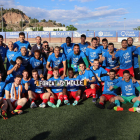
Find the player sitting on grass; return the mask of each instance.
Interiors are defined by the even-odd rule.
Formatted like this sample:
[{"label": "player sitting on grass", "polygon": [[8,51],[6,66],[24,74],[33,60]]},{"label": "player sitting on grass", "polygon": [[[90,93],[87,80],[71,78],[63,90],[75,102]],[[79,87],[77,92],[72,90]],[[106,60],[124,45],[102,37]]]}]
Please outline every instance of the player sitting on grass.
[{"label": "player sitting on grass", "polygon": [[22,99],[22,96],[25,92],[24,86],[20,84],[22,83],[21,82],[22,76],[20,75],[16,75],[16,76],[13,83],[10,83],[6,85],[5,90],[6,99],[9,106],[9,108],[12,114],[21,114],[24,112],[21,110],[24,105],[26,104],[27,100],[24,96]]},{"label": "player sitting on grass", "polygon": [[109,73],[109,76],[104,76],[100,78],[98,78],[98,81],[102,81],[105,82],[104,87],[104,89],[102,95],[101,94],[99,103],[94,104],[99,108],[103,109],[105,108],[104,103],[105,102],[109,101],[110,103],[110,105],[106,108],[108,109],[112,109],[114,106],[114,101],[115,101],[114,97],[117,96],[117,90],[110,91],[109,89],[111,85],[112,86],[113,86],[117,84],[122,78],[120,76],[117,80],[115,77],[116,76],[115,74],[115,70],[113,69],[111,69]]},{"label": "player sitting on grass", "polygon": [[[23,74],[22,72],[23,77],[21,81],[21,84],[24,85],[25,88],[25,83],[29,83],[27,82],[32,78],[29,78],[29,74],[27,70],[23,70]],[[28,95],[28,90],[25,90],[25,97],[29,96]]]},{"label": "player sitting on grass", "polygon": [[40,52],[40,50],[36,50],[34,53],[34,58],[33,56],[30,60],[30,64],[32,67],[32,68],[37,70],[40,77],[40,78],[44,78],[44,76],[42,76],[46,74],[46,62],[45,58],[42,57],[42,59],[40,55],[41,55]]},{"label": "player sitting on grass", "polygon": [[123,76],[124,80],[120,80],[115,86],[112,86],[108,89],[112,90],[117,89],[119,87],[121,88],[122,94],[123,95],[114,97],[115,99],[115,104],[116,106],[114,108],[115,111],[123,111],[123,109],[124,108],[120,107],[120,102],[125,103],[129,102],[133,104],[134,103],[133,107],[128,109],[130,110],[128,111],[135,112],[137,107],[139,106],[140,102],[140,95],[138,98],[135,94],[135,87],[140,93],[140,87],[138,83],[137,82],[133,83],[132,80],[131,78],[130,80],[130,72],[127,70],[126,69],[123,73]]},{"label": "player sitting on grass", "polygon": [[[77,86],[69,86],[63,89],[64,97],[64,104],[70,105],[68,98],[69,99],[74,98],[75,100],[73,104],[73,106],[77,105],[79,100],[80,100],[81,92],[80,88]],[[74,80],[80,80],[78,78],[74,78],[74,75],[73,68],[69,68],[68,71],[68,77],[67,77],[63,80],[69,80],[67,81]],[[68,93],[68,97],[67,95]]]},{"label": "player sitting on grass", "polygon": [[2,82],[2,74],[0,71],[0,106],[2,110],[1,111],[1,115],[4,119],[8,119],[7,114],[7,110],[6,112],[8,105],[6,101],[6,100],[3,99],[3,95],[5,86],[5,82]]},{"label": "player sitting on grass", "polygon": [[[47,88],[47,91],[51,94],[50,98],[50,102],[48,102],[48,104],[49,106],[54,108],[57,107],[59,107],[63,100],[63,87],[59,87],[59,85],[56,85],[56,86],[49,88]],[[56,81],[56,83],[61,80],[62,80],[59,76],[59,68],[55,67],[53,70],[53,77],[48,80],[49,81]],[[55,105],[55,100],[57,100],[57,101],[56,107]]]},{"label": "player sitting on grass", "polygon": [[86,79],[88,83],[89,81],[91,83],[90,86],[89,86],[85,88],[84,86],[83,98],[82,96],[83,99],[91,97],[93,97],[93,102],[96,102],[96,92],[99,88],[100,87],[96,84],[94,84],[96,81],[95,77],[91,70],[86,70],[85,64],[84,63],[80,63],[79,66],[80,71],[78,76],[76,77],[81,80],[82,80]]},{"label": "player sitting on grass", "polygon": [[37,81],[40,80],[39,77],[37,70],[33,69],[35,70],[32,70],[32,76],[33,78],[28,82],[30,86],[30,90],[28,92],[29,99],[31,103],[30,108],[36,108],[37,106],[35,103],[36,100],[42,100],[42,102],[39,106],[39,107],[44,108],[46,107],[46,103],[47,103],[50,97],[50,93],[45,92],[44,87],[41,87],[37,85]]}]

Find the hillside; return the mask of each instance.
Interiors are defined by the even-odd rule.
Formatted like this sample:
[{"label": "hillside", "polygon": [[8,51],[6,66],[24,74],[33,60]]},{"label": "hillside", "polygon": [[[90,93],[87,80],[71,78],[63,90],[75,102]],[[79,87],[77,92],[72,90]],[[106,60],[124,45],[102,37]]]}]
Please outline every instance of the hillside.
[{"label": "hillside", "polygon": [[[10,31],[20,31],[23,29],[21,28],[22,24],[19,22],[23,21],[23,28],[24,30],[27,27],[33,27],[37,26],[42,27],[40,26],[47,27],[61,27],[66,25],[62,25],[61,23],[56,23],[56,21],[49,20],[49,21],[39,22],[39,20],[35,19],[36,18],[32,19],[26,15],[21,10],[12,8],[13,9],[3,9],[3,13],[2,11],[3,16],[4,28],[7,32],[7,30]],[[0,29],[1,27],[1,16],[0,17]],[[0,10],[0,15],[1,15],[1,11]]]}]

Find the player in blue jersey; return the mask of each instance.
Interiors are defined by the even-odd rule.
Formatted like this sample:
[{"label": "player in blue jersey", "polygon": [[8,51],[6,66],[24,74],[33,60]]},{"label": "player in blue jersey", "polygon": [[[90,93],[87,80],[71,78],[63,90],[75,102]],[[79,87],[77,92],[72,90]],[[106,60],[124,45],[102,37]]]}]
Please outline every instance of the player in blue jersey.
[{"label": "player in blue jersey", "polygon": [[0,35],[0,53],[2,57],[4,63],[6,55],[8,48],[8,47],[3,44],[3,37],[4,36]]},{"label": "player in blue jersey", "polygon": [[[140,80],[140,73],[138,59],[138,55],[140,55],[140,52],[139,54],[137,50],[136,49],[135,54],[133,52],[132,59],[132,63],[134,70],[135,79],[138,80]],[[134,46],[133,43],[133,39],[134,38],[130,37],[128,38],[127,39],[128,43],[128,47],[133,47]],[[139,47],[138,49],[140,49]],[[136,55],[136,53],[137,53],[137,54]]]},{"label": "player in blue jersey", "polygon": [[28,83],[29,86],[31,86],[27,88],[29,89],[28,92],[29,99],[31,103],[30,108],[36,108],[37,106],[35,103],[36,100],[42,100],[42,102],[39,106],[39,107],[44,108],[46,107],[46,103],[47,103],[50,97],[50,93],[46,92],[45,91],[44,87],[41,87],[37,85],[37,81],[40,80],[38,76],[39,76],[38,73],[38,71],[34,69],[33,71],[32,69],[32,77],[33,77]]},{"label": "player in blue jersey", "polygon": [[122,92],[121,96],[116,96],[115,99],[115,104],[116,106],[114,108],[115,111],[123,111],[123,109],[124,108],[120,107],[120,102],[125,103],[127,103],[128,102],[133,104],[133,107],[128,109],[130,110],[128,111],[135,112],[136,110],[136,109],[140,104],[140,95],[138,98],[135,93],[135,87],[140,93],[140,86],[137,82],[133,83],[132,80],[131,78],[130,80],[130,72],[127,70],[126,69],[123,73],[123,76],[124,80],[122,80],[115,85],[114,86],[110,86],[110,91],[118,88],[119,87],[120,87]]},{"label": "player in blue jersey", "polygon": [[[47,78],[48,79],[52,76],[53,72],[52,70],[54,67],[58,67],[59,69],[59,74],[62,75],[63,79],[66,75],[66,58],[64,54],[60,53],[60,48],[59,47],[55,47],[54,51],[55,52],[50,55],[49,56],[47,62],[46,68],[48,69],[48,73]],[[52,66],[50,66],[51,63]]]},{"label": "player in blue jersey", "polygon": [[89,45],[88,41],[87,43],[86,40],[86,36],[87,35],[83,34],[81,36],[81,43],[79,43],[80,50],[85,53],[86,53],[86,50]]},{"label": "player in blue jersey", "polygon": [[11,40],[8,44],[8,48],[9,48],[7,51],[6,58],[7,56],[7,70],[9,68],[10,64],[10,62],[12,59],[18,52],[15,52],[14,49],[13,42]]},{"label": "player in blue jersey", "polygon": [[[75,99],[74,104],[73,102],[73,106],[77,105],[79,100],[80,100],[81,92],[81,91],[80,87],[76,86],[69,86],[63,89],[64,99],[64,104],[70,105],[69,100],[70,99],[72,98]],[[63,80],[69,80],[67,81],[74,80],[81,80],[78,78],[74,78],[74,75],[73,68],[69,68],[68,71],[68,77],[67,77]]]},{"label": "player in blue jersey", "polygon": [[[20,32],[19,35],[19,41],[15,42],[14,45],[14,49],[17,48],[17,51],[20,51],[22,47],[25,47],[28,51],[28,49],[31,50],[31,47],[29,42],[27,41],[25,41],[25,33],[24,32]],[[30,54],[31,54],[31,53],[30,52]]]},{"label": "player in blue jersey", "polygon": [[121,45],[122,43],[122,49],[118,51],[117,51],[115,55],[112,55],[112,59],[115,60],[113,59],[119,58],[120,66],[120,68],[118,72],[119,76],[123,77],[121,76],[123,76],[123,71],[128,70],[129,70],[129,71],[132,77],[133,76],[134,78],[134,72],[132,64],[132,53],[135,52],[136,48],[137,47],[127,47],[128,45],[127,40],[123,39],[125,40],[122,40]]},{"label": "player in blue jersey", "polygon": [[104,87],[104,89],[102,95],[101,94],[99,103],[96,103],[95,105],[100,108],[103,109],[105,108],[104,102],[105,102],[109,101],[110,103],[110,105],[106,108],[108,109],[112,109],[115,105],[114,106],[115,98],[113,97],[117,96],[117,90],[110,91],[109,89],[111,85],[112,86],[113,86],[117,84],[122,78],[120,76],[117,80],[115,77],[116,76],[115,71],[114,69],[111,69],[109,73],[109,76],[104,76],[99,78],[98,80],[101,81],[105,82]]},{"label": "player in blue jersey", "polygon": [[80,52],[79,45],[77,44],[75,44],[72,52],[68,54],[67,59],[67,64],[69,69],[71,66],[76,74],[79,70],[78,71],[79,67],[79,63],[84,62],[86,66],[87,69],[89,69],[89,64],[87,59],[85,55],[81,50]]},{"label": "player in blue jersey", "polygon": [[10,83],[6,85],[5,90],[5,94],[7,102],[9,106],[9,110],[10,110],[12,114],[21,114],[23,113],[22,108],[25,104],[26,104],[27,100],[26,98],[22,96],[25,91],[24,87],[25,86],[21,85],[21,81],[22,77],[21,75],[16,75],[16,76],[13,83]]},{"label": "player in blue jersey", "polygon": [[4,119],[8,119],[7,114],[7,109],[8,105],[5,99],[3,99],[4,91],[4,90],[6,83],[4,82],[2,82],[2,74],[0,71],[0,103],[1,111],[1,115]]},{"label": "player in blue jersey", "polygon": [[66,56],[66,58],[68,54],[72,51],[73,51],[74,43],[71,43],[71,38],[69,37],[66,38],[66,43],[62,44],[61,47],[63,50],[63,52]]},{"label": "player in blue jersey", "polygon": [[16,60],[16,64],[15,65],[11,65],[8,70],[7,72],[7,76],[8,75],[6,79],[6,83],[13,82],[14,82],[14,77],[15,79],[16,75],[22,75],[22,73],[25,68],[26,67],[22,66],[22,57],[17,57]]},{"label": "player in blue jersey", "polygon": [[40,78],[44,78],[44,76],[46,73],[46,61],[44,57],[41,57],[40,50],[36,50],[34,53],[34,58],[33,56],[30,60],[30,64],[32,67],[32,69],[36,69],[37,70],[40,77]]},{"label": "player in blue jersey", "polygon": [[103,40],[102,38],[102,46],[100,46],[100,48],[102,52],[102,57],[104,54],[108,49],[108,41],[105,37]]},{"label": "player in blue jersey", "polygon": [[78,79],[82,80],[86,79],[87,82],[90,82],[90,86],[85,87],[87,88],[83,87],[85,88],[81,90],[84,90],[82,98],[85,99],[86,98],[93,97],[93,102],[96,102],[96,91],[98,91],[99,87],[100,89],[99,85],[96,84],[96,81],[95,76],[91,70],[86,70],[85,65],[84,63],[80,63],[79,66],[80,71],[78,77],[76,78],[80,78]]},{"label": "player in blue jersey", "polygon": [[[97,59],[94,60],[93,66],[90,67],[90,70],[95,74],[96,82],[97,85],[101,86],[102,92],[104,88],[104,83],[102,82],[101,83],[98,81],[98,76],[99,78],[103,76],[106,76],[107,75],[107,71],[103,68],[99,66],[99,60]],[[100,85],[101,84],[101,85]]]},{"label": "player in blue jersey", "polygon": [[102,53],[100,48],[98,47],[97,46],[97,38],[93,37],[91,41],[92,46],[89,47],[91,48],[87,48],[86,51],[86,55],[88,58],[90,65],[93,66],[94,59],[99,59],[99,61],[102,57]]},{"label": "player in blue jersey", "polygon": [[[23,77],[21,81],[21,86],[22,84],[25,88],[26,84],[27,82],[28,84],[28,81],[32,78],[29,78],[29,72],[27,70],[23,70],[22,75]],[[28,90],[25,90],[25,95],[23,96],[28,97]],[[27,88],[26,87],[26,89],[27,89]]]},{"label": "player in blue jersey", "polygon": [[22,60],[22,64],[28,71],[30,75],[31,73],[31,69],[30,60],[31,56],[29,56],[27,51],[25,47],[22,47],[21,50],[21,52],[19,52],[14,56],[10,62],[13,66],[15,62],[17,57],[20,57],[18,56],[22,57],[23,61]]},{"label": "player in blue jersey", "polygon": [[[63,87],[55,86],[56,87],[54,87],[49,88],[48,86],[47,91],[51,94],[50,98],[50,102],[48,102],[48,105],[51,107],[56,108],[54,107],[59,107],[61,104],[63,100]],[[50,81],[57,81],[55,82],[62,80],[59,76],[59,68],[57,67],[56,66],[53,70],[53,77],[47,80]],[[57,104],[55,106],[55,100],[57,100]]]},{"label": "player in blue jersey", "polygon": [[117,74],[119,70],[119,66],[118,61],[120,59],[117,58],[113,60],[112,59],[112,55],[113,55],[117,52],[115,51],[114,50],[114,44],[113,43],[109,43],[108,46],[108,51],[105,52],[102,58],[103,63],[104,61],[104,65],[106,68],[104,69],[108,72],[112,69],[114,69],[116,71],[116,75]]}]

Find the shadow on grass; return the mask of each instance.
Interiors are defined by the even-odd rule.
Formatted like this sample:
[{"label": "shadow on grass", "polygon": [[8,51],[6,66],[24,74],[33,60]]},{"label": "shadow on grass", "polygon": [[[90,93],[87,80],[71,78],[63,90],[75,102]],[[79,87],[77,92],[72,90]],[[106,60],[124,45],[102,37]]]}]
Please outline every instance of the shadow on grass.
[{"label": "shadow on grass", "polygon": [[47,137],[48,139],[48,137],[50,134],[50,132],[48,131],[44,132],[43,132],[33,137],[31,140],[45,140]]},{"label": "shadow on grass", "polygon": [[96,140],[98,139],[94,136],[86,139],[84,140]]}]

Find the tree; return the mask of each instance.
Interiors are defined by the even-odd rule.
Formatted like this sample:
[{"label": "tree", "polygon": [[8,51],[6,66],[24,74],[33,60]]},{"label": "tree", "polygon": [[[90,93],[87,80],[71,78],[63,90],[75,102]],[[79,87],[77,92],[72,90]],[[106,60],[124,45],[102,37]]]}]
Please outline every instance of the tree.
[{"label": "tree", "polygon": [[42,20],[40,21],[42,22],[48,22],[44,19]]},{"label": "tree", "polygon": [[35,23],[39,22],[39,20],[34,18],[35,19],[30,19],[30,23]]},{"label": "tree", "polygon": [[61,25],[64,27],[65,27],[65,24]]},{"label": "tree", "polygon": [[67,31],[76,31],[78,29],[72,25],[70,25],[66,27],[67,29]]},{"label": "tree", "polygon": [[[22,26],[23,24],[23,28],[25,25],[25,21],[20,21],[19,25],[20,25],[21,28]],[[23,22],[24,23],[22,23],[22,22]]]},{"label": "tree", "polygon": [[48,20],[48,22],[54,22],[52,20]]},{"label": "tree", "polygon": [[136,27],[138,28],[133,28],[133,30],[140,30],[140,26]]},{"label": "tree", "polygon": [[89,30],[90,29],[86,30],[89,31]]}]

